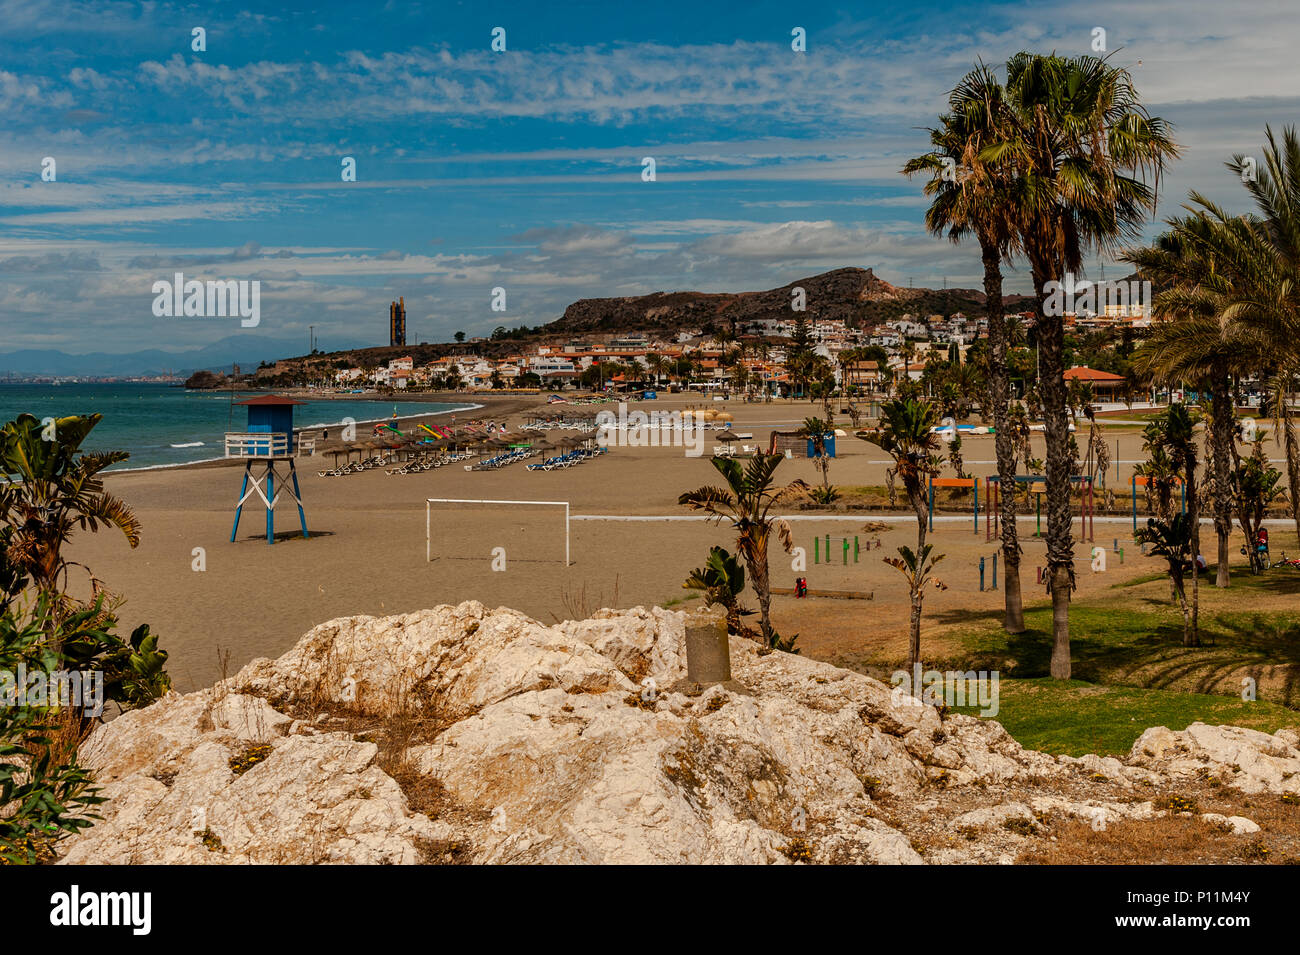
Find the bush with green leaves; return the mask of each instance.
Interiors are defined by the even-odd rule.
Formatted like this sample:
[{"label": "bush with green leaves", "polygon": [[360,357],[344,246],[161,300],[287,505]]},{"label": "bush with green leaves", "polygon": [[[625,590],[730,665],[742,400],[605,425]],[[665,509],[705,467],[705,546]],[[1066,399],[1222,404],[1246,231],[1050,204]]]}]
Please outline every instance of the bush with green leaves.
[{"label": "bush with green leaves", "polygon": [[[25,698],[0,700],[0,862],[8,864],[32,864],[50,860],[57,840],[94,824],[93,807],[102,802],[86,770],[61,756],[54,738],[60,728],[57,705],[28,705]],[[48,601],[41,597],[29,612],[13,604],[0,613],[0,671],[15,673],[19,671],[54,673],[63,663],[47,638],[51,629],[71,626],[77,632],[89,621],[85,613],[64,621],[57,620]]]},{"label": "bush with green leaves", "polygon": [[[149,704],[171,688],[165,669],[167,657],[147,625],[138,626],[126,640],[116,635],[116,604],[91,573],[92,601],[84,603],[68,594],[68,569],[78,565],[62,556],[63,547],[77,531],[116,527],[134,548],[139,543],[140,524],[125,503],[105,491],[100,473],[109,465],[126,459],[126,452],[84,452],[80,447],[102,416],[74,416],[40,421],[26,413],[0,428],[0,673],[7,674],[6,687],[16,687],[19,667],[29,676],[42,673],[47,687],[56,674],[91,673],[102,675],[103,698],[92,702],[112,701],[124,710]],[[49,859],[59,838],[92,824],[91,808],[97,803],[89,775],[77,763],[77,748],[100,716],[97,705],[16,694],[0,703],[0,862],[37,862]]]}]

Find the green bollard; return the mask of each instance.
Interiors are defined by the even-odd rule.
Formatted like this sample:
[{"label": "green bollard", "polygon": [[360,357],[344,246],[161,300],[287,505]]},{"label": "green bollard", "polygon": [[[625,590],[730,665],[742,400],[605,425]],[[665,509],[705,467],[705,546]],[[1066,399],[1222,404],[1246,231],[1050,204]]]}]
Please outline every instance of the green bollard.
[{"label": "green bollard", "polygon": [[814,537],[814,563],[819,565],[820,545],[820,537]]}]

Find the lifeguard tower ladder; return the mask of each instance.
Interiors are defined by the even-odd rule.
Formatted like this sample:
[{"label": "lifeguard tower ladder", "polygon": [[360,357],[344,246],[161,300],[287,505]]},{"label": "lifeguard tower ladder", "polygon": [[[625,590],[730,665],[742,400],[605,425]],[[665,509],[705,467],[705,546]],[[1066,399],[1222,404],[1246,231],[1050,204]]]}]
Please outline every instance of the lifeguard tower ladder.
[{"label": "lifeguard tower ladder", "polygon": [[[248,424],[245,432],[228,432],[225,436],[225,456],[246,459],[246,465],[232,529],[231,542],[235,541],[244,504],[255,494],[266,505],[266,534],[268,546],[274,543],[274,509],[287,488],[297,507],[304,539],[309,537],[295,467],[295,437],[293,427],[293,406],[304,402],[268,394],[235,403],[248,408]],[[288,485],[282,479],[279,490],[276,485],[276,461],[286,462]]]}]

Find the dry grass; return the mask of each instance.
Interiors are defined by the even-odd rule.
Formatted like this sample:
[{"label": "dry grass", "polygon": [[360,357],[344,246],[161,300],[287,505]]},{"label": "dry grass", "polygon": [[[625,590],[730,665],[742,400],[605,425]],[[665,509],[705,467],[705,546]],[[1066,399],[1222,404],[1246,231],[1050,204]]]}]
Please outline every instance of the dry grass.
[{"label": "dry grass", "polygon": [[1077,865],[1138,864],[1165,865],[1246,864],[1300,864],[1300,807],[1273,793],[1246,796],[1208,779],[1194,789],[1158,794],[1153,801],[1158,808],[1194,807],[1196,813],[1214,812],[1226,816],[1245,816],[1260,826],[1260,833],[1237,836],[1231,830],[1210,824],[1195,814],[1172,814],[1149,820],[1127,820],[1110,824],[1096,832],[1086,820],[1050,820],[1050,841],[1041,840],[1023,850],[1016,859],[1017,864]]},{"label": "dry grass", "polygon": [[583,620],[589,618],[595,611],[606,608],[619,608],[620,577],[616,573],[612,587],[612,599],[606,600],[604,590],[588,590],[588,585],[585,579],[575,587],[567,583],[561,584],[558,592],[565,616],[561,618],[552,613],[551,617],[557,624],[566,620]]}]

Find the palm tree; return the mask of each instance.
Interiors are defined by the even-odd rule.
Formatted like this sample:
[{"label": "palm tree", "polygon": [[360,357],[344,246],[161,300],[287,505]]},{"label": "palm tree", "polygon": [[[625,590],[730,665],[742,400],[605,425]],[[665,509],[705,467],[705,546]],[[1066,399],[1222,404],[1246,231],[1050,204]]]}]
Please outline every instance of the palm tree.
[{"label": "palm tree", "polygon": [[1064,680],[1071,675],[1068,609],[1074,582],[1070,507],[1071,467],[1064,365],[1064,317],[1049,286],[1080,270],[1087,251],[1109,252],[1122,237],[1136,237],[1141,224],[1156,205],[1156,182],[1178,150],[1163,120],[1151,116],[1142,105],[1127,72],[1091,55],[1068,58],[1019,53],[1007,63],[1006,106],[997,125],[998,140],[980,152],[984,162],[1012,164],[1018,179],[1018,232],[1039,305],[1036,325],[1041,397],[1045,423],[1048,518],[1047,563],[1053,606],[1053,645],[1050,674]]},{"label": "palm tree", "polygon": [[737,554],[744,559],[752,586],[759,601],[761,634],[767,646],[779,649],[793,649],[793,640],[784,641],[771,626],[768,542],[774,530],[784,550],[790,552],[793,545],[789,525],[782,519],[772,516],[771,509],[803,498],[810,488],[803,480],[796,480],[782,487],[773,487],[774,472],[784,458],[780,455],[757,454],[744,465],[735,459],[713,457],[710,462],[726,481],[726,487],[706,486],[680,495],[678,503],[693,510],[702,510],[720,520],[728,519],[737,533]]},{"label": "palm tree", "polygon": [[749,379],[748,367],[738,360],[732,369],[731,378],[731,382],[736,391],[743,394],[748,391]]},{"label": "palm tree", "polygon": [[[884,561],[899,570],[907,580],[911,602],[909,622],[909,669],[914,670],[920,662],[920,636],[925,586],[932,582],[939,589],[947,589],[946,585],[932,576],[934,568],[946,555],[932,555],[933,545],[927,544],[918,552],[914,552],[905,545],[898,548],[900,557],[884,557]],[[916,695],[920,695],[919,689],[915,689]]]},{"label": "palm tree", "polygon": [[918,521],[918,554],[924,548],[927,518],[926,478],[938,472],[938,437],[931,432],[939,416],[934,403],[925,400],[895,399],[882,405],[880,421],[875,429],[858,433],[857,437],[881,448],[895,460],[895,475],[902,480],[906,494]]},{"label": "palm tree", "polygon": [[[1268,126],[1262,164],[1250,161],[1251,176],[1244,156],[1237,154],[1227,166],[1247,188],[1255,207],[1254,214],[1235,216],[1195,191],[1190,194],[1189,216],[1171,221],[1173,232],[1157,241],[1155,248],[1134,253],[1132,260],[1172,288],[1155,299],[1169,313],[1199,319],[1217,319],[1222,327],[1217,333],[1229,375],[1235,372],[1234,342],[1255,353],[1254,373],[1265,379],[1278,440],[1286,449],[1292,516],[1300,533],[1300,447],[1290,401],[1300,363],[1300,218],[1300,140],[1294,127],[1285,127],[1280,144]],[[1216,482],[1222,472],[1223,435],[1218,436],[1215,449]],[[1197,337],[1217,336],[1208,323]],[[1216,528],[1220,508],[1216,498]]]},{"label": "palm tree", "polygon": [[1209,289],[1223,278],[1173,236],[1165,236],[1155,247],[1132,254],[1129,258],[1158,280],[1177,282],[1154,296],[1153,313],[1164,317],[1134,354],[1134,365],[1157,382],[1172,387],[1186,382],[1208,390],[1211,396],[1209,423],[1211,458],[1214,476],[1214,511],[1218,559],[1216,587],[1229,586],[1229,538],[1232,527],[1233,456],[1236,426],[1232,401],[1232,375],[1247,373],[1257,364],[1266,342],[1251,328],[1225,318],[1223,297]]},{"label": "palm tree", "polygon": [[912,609],[912,625],[909,642],[909,665],[915,665],[920,659],[920,622],[925,580],[937,558],[927,564],[931,550],[926,544],[927,514],[926,479],[938,471],[936,453],[939,441],[932,431],[937,419],[937,408],[932,402],[896,399],[882,406],[880,424],[876,429],[857,433],[858,437],[879,447],[895,460],[894,470],[902,482],[917,519],[917,545],[914,551],[900,547],[901,562],[889,557],[885,560],[908,576]]},{"label": "palm tree", "polygon": [[659,387],[661,377],[668,363],[662,354],[654,353],[650,353],[645,356],[645,363],[648,370],[650,371],[654,378],[656,389]]},{"label": "palm tree", "polygon": [[[1017,248],[1016,215],[1017,181],[1009,164],[985,161],[980,154],[996,140],[1006,107],[1005,91],[990,69],[981,64],[961,81],[949,96],[950,113],[940,118],[940,127],[929,130],[933,152],[910,160],[903,168],[904,174],[931,173],[924,191],[935,199],[925,215],[928,229],[936,235],[946,234],[955,243],[973,233],[981,249],[988,328],[988,380],[1000,484],[1005,488],[1015,488],[1015,449],[1008,419],[1009,377],[1007,363],[1008,332],[1003,310],[1001,263]],[[1002,548],[1004,564],[1004,628],[1013,634],[1024,631],[1019,568],[1022,550],[1018,542],[1016,494],[1001,495]]]},{"label": "palm tree", "polygon": [[1184,645],[1192,645],[1188,641],[1192,631],[1191,616],[1185,590],[1184,577],[1190,560],[1191,569],[1196,569],[1195,551],[1191,542],[1192,532],[1188,514],[1178,513],[1167,519],[1149,518],[1146,527],[1137,531],[1136,538],[1139,542],[1152,545],[1151,555],[1166,559],[1173,595],[1180,605],[1184,620]]},{"label": "palm tree", "polygon": [[813,449],[813,463],[822,474],[824,490],[829,488],[828,478],[829,458],[826,445],[826,435],[833,430],[834,425],[829,416],[826,420],[816,417],[805,417],[803,424],[803,432],[811,441]]},{"label": "palm tree", "polygon": [[31,414],[23,414],[0,429],[0,471],[9,476],[0,486],[0,523],[14,527],[7,554],[9,561],[29,577],[38,591],[53,596],[66,587],[68,566],[85,566],[63,559],[62,548],[76,528],[98,531],[101,526],[120,529],[133,549],[140,543],[140,525],[128,505],[105,491],[99,473],[109,466],[129,458],[127,451],[80,452],[80,446],[103,415],[75,416],[50,420],[48,429]]},{"label": "palm tree", "polygon": [[1197,448],[1195,438],[1195,422],[1185,405],[1172,404],[1166,414],[1167,421],[1164,434],[1171,460],[1184,481],[1191,553],[1192,594],[1190,631],[1185,624],[1184,637],[1184,646],[1199,646],[1199,567],[1196,559],[1200,556],[1199,511],[1199,500],[1196,477],[1197,459]]}]

